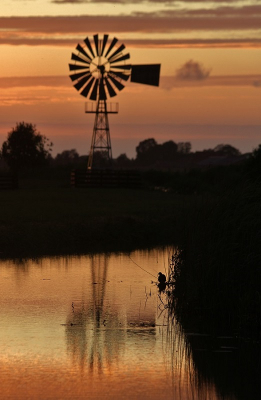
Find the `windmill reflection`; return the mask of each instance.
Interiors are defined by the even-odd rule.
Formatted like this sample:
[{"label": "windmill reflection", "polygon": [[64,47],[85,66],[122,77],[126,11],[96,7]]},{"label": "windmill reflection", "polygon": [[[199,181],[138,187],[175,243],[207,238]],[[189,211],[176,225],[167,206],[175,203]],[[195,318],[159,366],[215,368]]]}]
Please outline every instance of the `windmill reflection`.
[{"label": "windmill reflection", "polygon": [[83,370],[86,366],[92,371],[94,370],[101,371],[105,368],[107,369],[118,360],[120,351],[123,344],[125,322],[124,317],[120,318],[118,311],[114,304],[110,304],[107,297],[105,301],[108,267],[108,256],[104,255],[95,255],[91,261],[91,281],[88,282],[89,296],[83,298],[79,301],[75,300],[72,303],[71,311],[67,318],[66,329],[67,349],[72,356],[73,364],[78,363]]}]

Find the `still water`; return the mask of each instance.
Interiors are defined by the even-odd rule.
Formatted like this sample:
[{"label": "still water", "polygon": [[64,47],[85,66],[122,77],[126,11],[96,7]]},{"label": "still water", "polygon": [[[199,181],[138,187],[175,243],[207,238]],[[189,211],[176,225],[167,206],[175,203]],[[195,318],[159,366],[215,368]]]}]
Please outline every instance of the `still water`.
[{"label": "still water", "polygon": [[[0,399],[34,400],[63,399],[196,399],[237,399],[232,393],[228,396],[218,394],[215,384],[204,380],[200,382],[184,332],[166,307],[164,293],[160,294],[155,283],[158,271],[167,272],[171,249],[157,249],[150,251],[137,251],[130,254],[120,254],[51,258],[21,261],[0,261]],[[221,355],[226,364],[227,352]]]}]

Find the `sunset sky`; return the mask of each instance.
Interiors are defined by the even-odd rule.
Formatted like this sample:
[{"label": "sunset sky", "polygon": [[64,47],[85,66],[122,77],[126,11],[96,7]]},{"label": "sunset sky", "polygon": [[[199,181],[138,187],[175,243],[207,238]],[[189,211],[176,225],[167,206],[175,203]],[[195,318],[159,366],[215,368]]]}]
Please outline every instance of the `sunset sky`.
[{"label": "sunset sky", "polygon": [[[131,55],[130,64],[161,63],[160,87],[153,87],[127,82],[126,87],[111,101],[119,103],[119,114],[109,116],[113,157],[125,152],[129,157],[135,157],[135,148],[141,140],[153,137],[159,144],[170,139],[176,142],[191,141],[193,151],[212,148],[221,143],[229,143],[244,152],[251,151],[261,143],[261,0],[215,0],[211,1],[189,0],[147,1],[137,0],[1,0],[0,27],[1,62],[0,69],[0,147],[15,123],[23,121],[36,124],[38,130],[54,143],[53,154],[74,148],[81,154],[89,153],[93,124],[93,115],[84,113],[85,100],[74,88],[70,79],[68,64],[75,48],[88,35],[109,33],[110,38],[117,37]],[[190,68],[184,69],[188,61]]]}]

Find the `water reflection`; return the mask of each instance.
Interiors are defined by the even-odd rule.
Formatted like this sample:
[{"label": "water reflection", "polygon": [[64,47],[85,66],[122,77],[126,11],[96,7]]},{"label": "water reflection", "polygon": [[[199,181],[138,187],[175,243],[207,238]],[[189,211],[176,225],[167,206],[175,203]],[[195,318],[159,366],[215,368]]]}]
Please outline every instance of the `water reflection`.
[{"label": "water reflection", "polygon": [[195,347],[190,335],[186,335],[169,307],[165,291],[159,292],[157,286],[150,282],[153,276],[156,282],[159,270],[167,274],[169,258],[173,249],[156,249],[152,251],[137,251],[130,255],[120,254],[101,255],[63,258],[48,258],[17,263],[10,261],[0,262],[0,315],[1,319],[0,342],[0,399],[99,399],[103,398],[112,399],[118,398],[133,399],[212,399],[234,399],[233,394],[217,394],[216,381],[208,378],[200,369],[200,363],[196,360]]},{"label": "water reflection", "polygon": [[67,351],[72,355],[73,364],[79,363],[81,370],[84,370],[85,366],[91,371],[100,371],[104,368],[108,369],[112,364],[118,361],[121,348],[124,341],[124,333],[125,323],[124,319],[120,317],[115,308],[107,302],[105,304],[106,289],[108,270],[108,255],[97,255],[96,257],[92,256],[90,264],[91,272],[91,300],[86,301],[83,297],[81,300],[73,299],[71,311],[68,315],[66,323],[66,331]]}]

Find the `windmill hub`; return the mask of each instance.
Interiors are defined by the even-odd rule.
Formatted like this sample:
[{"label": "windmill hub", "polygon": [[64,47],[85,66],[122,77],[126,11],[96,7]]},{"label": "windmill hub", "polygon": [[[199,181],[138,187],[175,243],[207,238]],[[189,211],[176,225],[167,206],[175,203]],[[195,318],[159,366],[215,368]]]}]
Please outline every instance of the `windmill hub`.
[{"label": "windmill hub", "polygon": [[105,57],[95,57],[91,62],[89,68],[91,75],[96,79],[102,78],[100,77],[102,76],[106,76],[107,78],[108,73],[110,70],[110,64]]},{"label": "windmill hub", "polygon": [[102,76],[104,76],[104,75],[106,71],[105,66],[104,65],[100,65],[99,67],[98,65],[98,69],[99,69]]},{"label": "windmill hub", "polygon": [[104,150],[108,151],[108,158],[112,159],[108,118],[108,113],[116,113],[107,110],[107,98],[116,96],[118,91],[121,91],[124,87],[124,81],[128,81],[130,77],[132,82],[155,86],[159,86],[160,64],[156,64],[136,65],[126,64],[126,60],[130,59],[130,53],[124,54],[125,47],[124,43],[118,46],[118,38],[113,38],[110,42],[109,35],[105,34],[101,40],[97,34],[93,36],[93,42],[87,36],[84,40],[85,47],[80,44],[76,45],[77,54],[72,53],[71,59],[74,63],[69,64],[70,74],[70,78],[74,83],[74,87],[79,91],[82,96],[87,97],[91,100],[96,101],[96,114],[93,133],[91,149],[87,168],[91,168],[92,164],[93,153],[95,149]]}]

